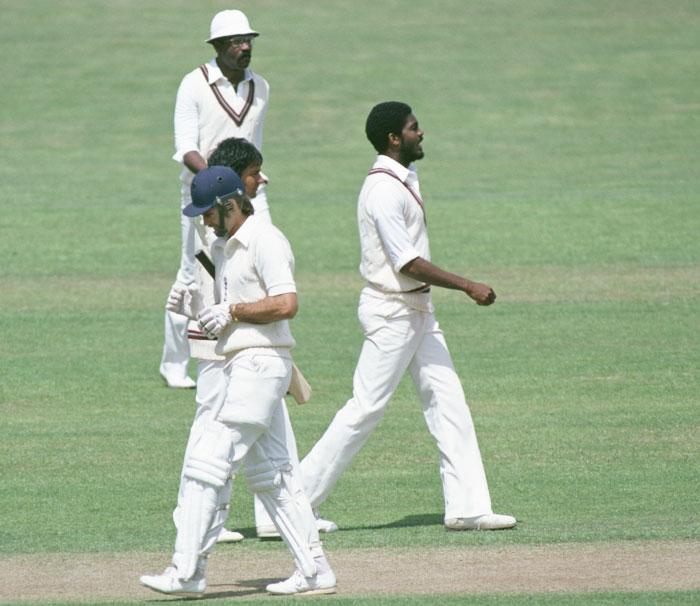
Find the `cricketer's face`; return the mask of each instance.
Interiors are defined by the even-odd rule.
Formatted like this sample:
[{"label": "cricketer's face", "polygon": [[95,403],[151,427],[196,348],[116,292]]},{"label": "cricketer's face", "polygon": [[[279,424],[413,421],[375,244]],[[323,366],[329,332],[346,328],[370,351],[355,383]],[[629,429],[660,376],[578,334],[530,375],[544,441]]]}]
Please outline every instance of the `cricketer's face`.
[{"label": "cricketer's face", "polygon": [[202,216],[203,222],[206,226],[216,229],[222,227],[219,225],[220,217],[218,208],[215,206],[206,211]]},{"label": "cricketer's face", "polygon": [[261,164],[252,164],[241,172],[240,177],[244,185],[246,196],[251,199],[256,196],[259,186],[263,184],[265,180],[261,174]]},{"label": "cricketer's face", "polygon": [[241,204],[251,204],[244,194],[240,199],[236,196],[230,197],[226,203],[226,211],[222,221],[220,207],[216,205],[206,211],[202,216],[205,225],[214,229],[218,236],[223,236],[226,232],[230,236],[236,232],[247,218],[241,210]]},{"label": "cricketer's face", "polygon": [[218,62],[225,67],[232,70],[243,70],[249,67],[252,56],[253,36],[233,36],[228,38],[223,38],[216,46]]},{"label": "cricketer's face", "polygon": [[401,142],[399,150],[400,157],[409,163],[424,157],[424,153],[421,144],[425,133],[420,128],[417,119],[412,113],[407,118],[401,133]]}]

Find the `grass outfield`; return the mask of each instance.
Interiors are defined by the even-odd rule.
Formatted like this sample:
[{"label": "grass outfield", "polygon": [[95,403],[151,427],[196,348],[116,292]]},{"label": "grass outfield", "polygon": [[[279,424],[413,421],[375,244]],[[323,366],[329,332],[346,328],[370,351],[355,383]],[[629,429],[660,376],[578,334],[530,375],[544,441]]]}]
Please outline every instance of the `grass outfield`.
[{"label": "grass outfield", "polygon": [[[239,2],[262,35],[254,47],[253,67],[271,82],[271,101],[263,149],[273,218],[291,240],[296,256],[301,310],[292,326],[299,345],[294,355],[315,389],[308,407],[290,406],[301,454],[310,448],[347,397],[362,337],[355,316],[359,288],[355,196],[374,155],[363,134],[364,119],[373,103],[392,98],[410,102],[426,133],[420,171],[435,263],[490,283],[500,296],[495,306],[479,309],[454,292],[435,292],[437,312],[471,403],[495,509],[519,517],[517,531],[497,533],[444,533],[437,457],[409,382],[402,383],[383,422],[321,511],[345,530],[326,538],[327,552],[359,547],[464,546],[700,538],[698,514],[700,368],[700,204],[697,3],[691,1],[442,1],[436,5],[411,0],[373,1]],[[164,300],[176,272],[179,255],[177,167],[171,158],[174,93],[183,74],[211,57],[204,41],[213,12],[230,5],[220,2],[4,0],[0,35],[2,69],[0,142],[2,289],[0,293],[0,469],[0,554],[162,551],[164,564],[173,544],[172,508],[184,444],[193,409],[193,393],[165,389],[158,376]],[[692,603],[698,593],[633,595],[498,597],[469,598],[475,604],[556,603]],[[252,500],[242,487],[234,497],[233,525],[253,535]],[[338,598],[333,603],[396,604],[411,600]],[[279,543],[246,541],[246,551],[279,550]]]}]

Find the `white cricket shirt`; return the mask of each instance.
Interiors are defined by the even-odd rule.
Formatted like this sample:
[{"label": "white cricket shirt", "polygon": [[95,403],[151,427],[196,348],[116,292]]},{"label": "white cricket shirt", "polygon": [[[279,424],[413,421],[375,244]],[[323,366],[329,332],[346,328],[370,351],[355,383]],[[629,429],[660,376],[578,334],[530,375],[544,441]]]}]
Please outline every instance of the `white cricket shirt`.
[{"label": "white cricket shirt", "polygon": [[[223,74],[214,59],[185,75],[181,82],[177,94],[174,116],[175,142],[176,151],[172,158],[182,164],[185,153],[196,150],[206,159],[220,141],[230,137],[244,138],[252,143],[258,150],[262,150],[263,136],[263,125],[269,99],[269,86],[266,80],[251,70],[245,70],[244,78],[236,89]],[[180,179],[189,186],[193,174],[184,166]]]},{"label": "white cricket shirt", "polygon": [[[254,303],[267,297],[296,292],[294,277],[294,259],[290,245],[283,233],[273,225],[252,215],[243,224],[225,243],[221,238],[212,247],[212,254],[216,267],[216,285],[218,302],[231,304]],[[253,347],[293,348],[295,344],[287,319],[267,324],[252,324],[244,322],[234,322],[225,329],[217,341],[216,353],[222,355]]]},{"label": "white cricket shirt", "polygon": [[374,164],[361,189],[358,200],[358,222],[361,251],[360,273],[367,282],[367,294],[400,300],[411,307],[424,311],[432,311],[430,294],[414,292],[425,284],[400,273],[400,269],[410,261],[419,257],[430,261],[429,242],[417,174],[412,164],[407,168],[385,155],[378,155]]}]

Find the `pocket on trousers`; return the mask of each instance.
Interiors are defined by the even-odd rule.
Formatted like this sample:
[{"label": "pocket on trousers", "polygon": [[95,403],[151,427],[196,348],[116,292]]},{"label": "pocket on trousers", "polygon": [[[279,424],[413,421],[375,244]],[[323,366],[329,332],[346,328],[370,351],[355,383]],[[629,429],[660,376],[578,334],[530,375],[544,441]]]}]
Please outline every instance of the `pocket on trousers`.
[{"label": "pocket on trousers", "polygon": [[251,360],[255,367],[256,371],[261,377],[270,378],[283,378],[289,376],[291,379],[291,369],[292,365],[290,359],[275,356],[257,355],[252,356]]},{"label": "pocket on trousers", "polygon": [[291,378],[291,359],[275,356],[253,354],[237,360],[231,374],[226,399],[218,418],[225,423],[247,423],[268,426],[273,413],[286,392]]},{"label": "pocket on trousers", "polygon": [[389,327],[392,332],[405,335],[411,333],[411,325],[410,318],[413,311],[407,308],[404,304],[399,301],[390,299],[379,299],[375,297],[363,296],[360,300],[357,315],[365,336],[370,336],[375,333],[380,329]]}]

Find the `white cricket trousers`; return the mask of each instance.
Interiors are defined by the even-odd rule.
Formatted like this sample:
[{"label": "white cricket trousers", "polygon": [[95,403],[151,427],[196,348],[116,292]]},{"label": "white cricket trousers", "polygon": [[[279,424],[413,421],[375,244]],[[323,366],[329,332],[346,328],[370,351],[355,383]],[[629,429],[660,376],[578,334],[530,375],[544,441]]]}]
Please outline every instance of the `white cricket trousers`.
[{"label": "white cricket trousers", "polygon": [[394,301],[389,301],[362,293],[358,314],[365,338],[353,378],[353,396],[337,413],[327,430],[300,464],[305,490],[314,510],[326,499],[337,481],[380,421],[405,371],[409,370],[421,402],[425,421],[438,447],[440,459],[439,469],[444,492],[445,518],[468,517],[492,513],[490,496],[473,423],[460,381],[456,373],[442,332],[433,314],[414,310]]},{"label": "white cricket trousers", "polygon": [[[247,483],[258,494],[279,532],[292,553],[296,566],[308,576],[315,573],[315,556],[323,553],[309,502],[290,462],[290,446],[287,440],[282,403],[291,375],[291,358],[259,350],[245,350],[225,362],[225,371],[228,379],[225,401],[213,418],[208,414],[202,416],[202,429],[188,446],[183,470],[180,505],[176,511],[177,540],[173,562],[184,580],[192,577],[196,569],[201,569],[226,518],[226,501],[229,482],[222,484],[222,479],[234,476],[244,461]],[[216,475],[216,481],[209,480],[212,474]]]},{"label": "white cricket trousers", "polygon": [[[217,416],[225,400],[228,379],[225,372],[225,360],[209,360],[199,359],[197,367],[197,382],[195,400],[195,412],[185,451],[184,462],[186,462],[192,445],[196,442],[209,421]],[[296,441],[285,400],[283,398],[280,404],[279,421],[282,425],[283,442],[289,454],[290,463],[298,476],[299,462]],[[273,522],[261,500],[254,494],[254,510],[256,527],[265,526],[273,526]],[[184,484],[181,471],[181,480],[178,496],[177,506],[173,512],[173,519],[177,529],[182,501]],[[228,496],[222,493],[222,500],[228,501],[231,497],[232,481],[226,488]],[[225,514],[221,513],[223,525],[228,514],[228,510]]]}]

